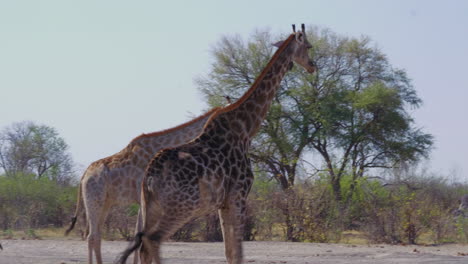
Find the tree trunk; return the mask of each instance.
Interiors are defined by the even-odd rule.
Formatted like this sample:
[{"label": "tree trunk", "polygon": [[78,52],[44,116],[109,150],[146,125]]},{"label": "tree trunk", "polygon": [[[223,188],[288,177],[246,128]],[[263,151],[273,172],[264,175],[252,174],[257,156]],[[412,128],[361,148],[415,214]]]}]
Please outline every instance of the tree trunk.
[{"label": "tree trunk", "polygon": [[294,213],[291,209],[291,205],[293,202],[295,197],[294,196],[294,191],[290,188],[286,189],[288,190],[283,190],[285,196],[284,201],[282,208],[282,212],[284,216],[286,228],[286,240],[288,241],[295,242],[299,241],[294,231],[295,230],[294,225],[293,215]]},{"label": "tree trunk", "polygon": [[334,197],[337,202],[341,202],[343,197],[342,198],[341,188],[340,177],[335,176],[331,176],[331,183]]},{"label": "tree trunk", "polygon": [[297,240],[294,236],[294,228],[290,213],[289,207],[289,203],[286,202],[285,207],[282,211],[285,218],[286,232],[286,239],[287,241],[296,242]]}]

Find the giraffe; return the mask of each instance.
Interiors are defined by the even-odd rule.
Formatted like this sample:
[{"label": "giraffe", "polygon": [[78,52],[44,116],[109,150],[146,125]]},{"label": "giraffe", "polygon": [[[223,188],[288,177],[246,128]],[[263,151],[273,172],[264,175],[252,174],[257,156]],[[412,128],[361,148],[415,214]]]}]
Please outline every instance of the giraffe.
[{"label": "giraffe", "polygon": [[125,263],[129,255],[139,247],[141,264],[147,264],[152,262],[161,263],[159,251],[161,243],[187,222],[215,210],[219,213],[225,245],[225,254],[229,264],[238,264],[242,262],[242,239],[246,207],[246,200],[253,181],[253,175],[247,154],[251,139],[255,135],[264,119],[282,79],[286,73],[293,65],[293,61],[302,66],[310,73],[315,72],[315,64],[309,59],[308,50],[311,46],[305,35],[304,24],[301,31],[296,32],[293,24],[293,33],[285,40],[275,44],[278,49],[262,72],[248,91],[234,103],[217,110],[209,119],[199,137],[184,145],[160,151],[149,163],[142,182],[141,201],[143,228],[135,237],[134,241],[121,255],[117,263]]},{"label": "giraffe", "polygon": [[[87,237],[88,243],[88,262],[93,263],[93,251],[98,264],[102,264],[101,248],[101,227],[111,207],[117,204],[121,205],[125,205],[133,203],[140,203],[140,188],[145,168],[153,156],[160,150],[165,148],[174,147],[185,143],[198,136],[202,131],[203,127],[209,116],[215,112],[218,108],[214,108],[203,115],[179,126],[165,130],[148,134],[143,134],[133,139],[123,150],[111,156],[96,161],[90,164],[82,177],[79,187],[75,216],[72,219],[72,223],[65,233],[66,236],[73,229],[79,215],[82,211],[82,207],[85,208],[89,233]],[[136,227],[137,231],[141,229],[141,209],[138,214],[138,218]]]}]

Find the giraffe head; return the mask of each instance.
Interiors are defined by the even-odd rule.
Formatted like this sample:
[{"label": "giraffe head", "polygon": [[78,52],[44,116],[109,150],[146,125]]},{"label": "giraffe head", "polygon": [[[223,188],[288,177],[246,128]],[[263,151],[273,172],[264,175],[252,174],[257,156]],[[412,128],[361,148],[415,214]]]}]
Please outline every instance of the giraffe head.
[{"label": "giraffe head", "polygon": [[[296,32],[294,23],[292,26],[293,28],[294,39],[290,43],[291,48],[293,53],[293,61],[298,64],[302,66],[307,72],[312,73],[316,71],[316,66],[314,62],[310,59],[308,50],[313,47],[307,39],[305,32],[305,26],[303,23],[301,26],[301,31]],[[285,41],[281,41],[273,45],[279,48]]]}]

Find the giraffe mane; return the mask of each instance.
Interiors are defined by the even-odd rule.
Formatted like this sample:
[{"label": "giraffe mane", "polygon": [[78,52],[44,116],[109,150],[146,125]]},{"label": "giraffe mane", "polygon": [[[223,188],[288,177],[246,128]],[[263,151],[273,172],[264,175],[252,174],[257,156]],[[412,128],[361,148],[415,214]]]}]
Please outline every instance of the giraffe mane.
[{"label": "giraffe mane", "polygon": [[259,84],[261,79],[263,79],[266,74],[271,68],[274,63],[280,55],[286,48],[292,40],[296,34],[291,34],[282,44],[277,50],[268,63],[257,78],[249,89],[245,93],[245,94],[234,103],[224,107],[220,107],[208,120],[205,124],[205,127],[215,118],[219,115],[233,110],[237,108],[245,101],[246,101],[255,90]]},{"label": "giraffe mane", "polygon": [[134,143],[139,140],[143,138],[152,137],[158,136],[170,133],[188,126],[212,114],[221,108],[222,107],[215,107],[209,111],[187,122],[171,128],[159,131],[146,134],[144,133],[138,136],[131,140],[130,144]]}]

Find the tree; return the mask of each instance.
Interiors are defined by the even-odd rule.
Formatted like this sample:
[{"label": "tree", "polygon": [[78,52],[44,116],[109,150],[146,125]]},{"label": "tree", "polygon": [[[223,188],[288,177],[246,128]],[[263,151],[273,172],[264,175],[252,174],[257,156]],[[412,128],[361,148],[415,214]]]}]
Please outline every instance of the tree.
[{"label": "tree", "polygon": [[[319,154],[325,163],[325,167],[329,175],[336,201],[342,201],[341,179],[346,172],[352,174],[353,182],[370,168],[392,168],[401,161],[415,161],[427,155],[433,143],[432,136],[414,127],[414,122],[407,108],[417,108],[421,103],[405,71],[393,68],[384,54],[376,48],[370,47],[371,42],[369,38],[351,39],[338,36],[327,31],[312,36],[316,45],[314,56],[319,69],[318,74],[303,87],[294,97],[296,101],[302,103],[303,111],[310,115],[310,120],[315,136],[310,138],[309,146]],[[349,200],[355,185],[351,183],[351,188],[344,200]]]},{"label": "tree", "polygon": [[[352,183],[349,192],[343,197],[341,182],[342,177],[348,173],[352,174],[354,181],[371,168],[386,168],[393,167],[401,160],[417,160],[427,155],[432,145],[432,136],[416,128],[408,109],[420,107],[421,101],[404,70],[396,69],[391,66],[386,56],[377,47],[371,47],[371,41],[368,37],[352,38],[340,36],[327,29],[315,28],[307,29],[309,40],[313,47],[311,51],[318,68],[317,74],[310,76],[304,73],[302,69],[294,68],[283,81],[261,130],[252,144],[251,157],[257,162],[258,166],[268,171],[278,182],[283,190],[287,191],[294,185],[299,169],[307,164],[303,159],[305,153],[310,151],[322,159],[322,163],[312,166],[317,170],[327,172],[336,202],[348,201],[354,187]],[[223,37],[212,50],[214,61],[208,74],[197,79],[197,85],[211,106],[221,105],[225,96],[235,99],[239,97],[254,81],[273,54],[271,43],[275,42],[269,31],[258,31],[245,43],[239,36]]]},{"label": "tree", "polygon": [[32,122],[13,123],[10,127],[5,128],[0,134],[0,167],[8,177],[19,174],[34,174],[38,178],[46,177],[59,183],[67,185],[73,176],[73,164],[72,159],[68,151],[68,146],[62,137],[60,137],[55,129],[44,125],[38,125]]}]

